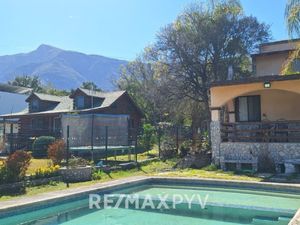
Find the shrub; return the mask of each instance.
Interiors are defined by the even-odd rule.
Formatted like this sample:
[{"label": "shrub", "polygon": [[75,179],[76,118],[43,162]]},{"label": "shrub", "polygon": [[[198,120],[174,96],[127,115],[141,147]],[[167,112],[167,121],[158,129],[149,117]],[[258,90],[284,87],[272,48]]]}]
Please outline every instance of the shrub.
[{"label": "shrub", "polygon": [[187,140],[185,141],[181,144],[179,149],[180,151],[180,157],[185,157],[191,150],[192,144],[192,140]]},{"label": "shrub", "polygon": [[31,156],[30,154],[24,151],[16,151],[16,152],[10,155],[6,161],[7,179],[8,182],[14,182],[22,180],[25,178],[26,171],[28,168],[30,164]]},{"label": "shrub", "polygon": [[0,161],[0,184],[2,184],[6,183],[7,177],[7,171],[6,162],[2,161]]},{"label": "shrub", "polygon": [[66,156],[65,144],[63,140],[58,140],[49,145],[48,150],[48,158],[51,159],[54,165],[61,165],[61,162]]},{"label": "shrub", "polygon": [[32,151],[33,149],[33,156],[36,157],[45,157],[47,156],[47,152],[49,145],[53,143],[55,140],[55,138],[51,136],[42,136],[38,138],[33,142]]},{"label": "shrub", "polygon": [[150,124],[143,124],[143,131],[139,138],[139,143],[140,147],[144,150],[150,150],[152,149],[154,144],[155,144],[155,127],[154,127]]},{"label": "shrub", "polygon": [[94,171],[92,174],[92,179],[95,180],[100,180],[102,175],[100,170],[96,170],[98,171]]},{"label": "shrub", "polygon": [[161,158],[165,160],[166,159],[168,159],[173,158],[177,156],[177,152],[176,145],[171,141],[165,140],[162,142],[161,149],[161,153],[160,151]]},{"label": "shrub", "polygon": [[61,168],[57,165],[53,166],[47,167],[44,167],[36,169],[34,174],[34,178],[47,178],[57,176],[59,175],[59,168]]}]

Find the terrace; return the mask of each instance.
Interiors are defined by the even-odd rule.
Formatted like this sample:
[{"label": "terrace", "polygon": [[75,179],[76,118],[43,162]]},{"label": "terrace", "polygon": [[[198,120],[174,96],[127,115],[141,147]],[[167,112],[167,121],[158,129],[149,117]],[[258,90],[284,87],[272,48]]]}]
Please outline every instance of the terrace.
[{"label": "terrace", "polygon": [[247,168],[257,169],[268,161],[275,166],[276,171],[290,173],[297,171],[300,157],[300,107],[299,103],[300,95],[300,80],[299,75],[291,75],[289,76],[273,76],[259,77],[238,81],[227,81],[220,83],[216,83],[211,89],[211,99],[212,121],[211,125],[212,137],[213,160],[224,169],[235,164],[238,169],[242,169],[243,165]]}]

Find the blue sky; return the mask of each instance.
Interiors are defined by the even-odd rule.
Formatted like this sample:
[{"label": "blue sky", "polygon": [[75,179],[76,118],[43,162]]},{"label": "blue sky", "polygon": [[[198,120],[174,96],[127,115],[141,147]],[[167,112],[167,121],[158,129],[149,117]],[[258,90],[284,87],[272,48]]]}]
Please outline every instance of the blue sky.
[{"label": "blue sky", "polygon": [[[36,48],[41,44],[47,44],[66,49],[84,52],[90,54],[97,54],[121,59],[132,60],[146,46],[155,41],[155,36],[161,27],[173,21],[180,12],[190,3],[196,1],[186,0],[0,0],[0,55],[4,55],[30,51]],[[284,11],[286,0],[241,0],[243,6],[246,14],[256,16],[260,21],[270,24],[274,40],[287,39],[287,34],[284,21]]]}]

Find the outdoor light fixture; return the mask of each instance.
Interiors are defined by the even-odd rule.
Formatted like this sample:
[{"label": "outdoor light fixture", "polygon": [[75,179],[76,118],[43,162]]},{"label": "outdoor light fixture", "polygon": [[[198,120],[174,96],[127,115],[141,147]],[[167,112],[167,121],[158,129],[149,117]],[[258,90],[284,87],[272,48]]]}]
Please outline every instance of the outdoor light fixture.
[{"label": "outdoor light fixture", "polygon": [[264,88],[271,88],[271,83],[269,82],[264,82]]}]

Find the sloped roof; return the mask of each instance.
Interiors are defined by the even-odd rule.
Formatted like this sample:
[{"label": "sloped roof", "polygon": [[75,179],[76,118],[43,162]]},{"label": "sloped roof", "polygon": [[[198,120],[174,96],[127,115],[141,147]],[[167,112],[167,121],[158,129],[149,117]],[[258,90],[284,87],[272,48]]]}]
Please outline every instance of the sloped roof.
[{"label": "sloped roof", "polygon": [[51,110],[43,111],[39,112],[29,113],[28,109],[26,109],[20,112],[12,114],[2,115],[0,117],[13,117],[31,115],[55,114],[59,113],[76,112],[84,112],[91,111],[96,109],[105,108],[110,106],[125,93],[127,92],[125,91],[103,92],[94,91],[93,95],[92,96],[89,92],[87,92],[91,90],[81,89],[80,88],[81,92],[83,90],[91,96],[102,98],[103,98],[103,102],[102,102],[101,106],[97,107],[79,110],[73,110],[73,99],[68,96],[56,96],[45,94],[36,93],[32,93],[32,95],[28,97],[26,101],[33,95],[39,98],[40,100],[56,102],[59,103]]},{"label": "sloped roof", "polygon": [[26,100],[27,101],[33,96],[35,96],[41,100],[44,101],[56,102],[60,102],[64,100],[64,98],[68,97],[69,99],[69,96],[57,96],[46,94],[33,92]]},{"label": "sloped roof", "polygon": [[11,93],[24,94],[30,94],[32,90],[33,89],[22,87],[16,86],[0,83],[0,92],[7,92]]}]

